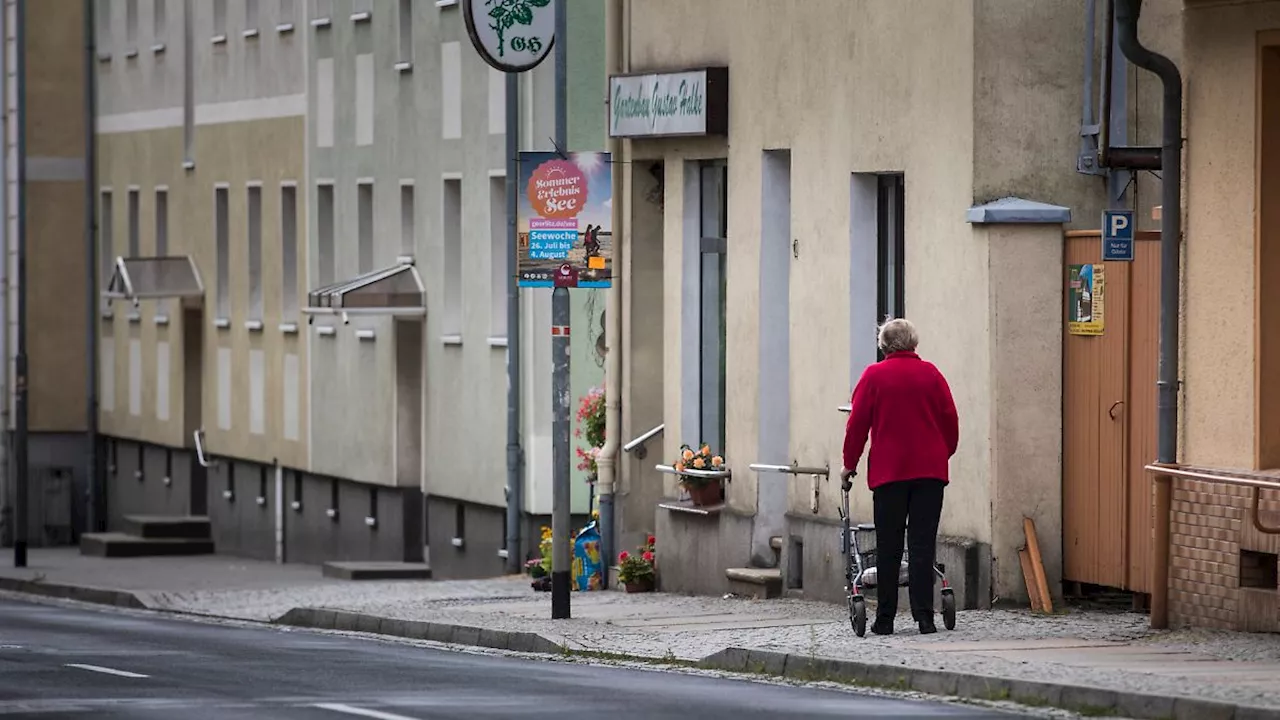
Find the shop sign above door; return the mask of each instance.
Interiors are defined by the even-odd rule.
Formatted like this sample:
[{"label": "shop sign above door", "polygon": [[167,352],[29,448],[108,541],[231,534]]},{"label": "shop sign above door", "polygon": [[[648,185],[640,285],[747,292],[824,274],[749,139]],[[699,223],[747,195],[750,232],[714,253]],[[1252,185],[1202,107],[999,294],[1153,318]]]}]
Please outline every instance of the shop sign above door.
[{"label": "shop sign above door", "polygon": [[610,136],[634,138],[715,135],[725,135],[728,131],[728,67],[712,67],[672,73],[624,75],[612,76],[610,80]]},{"label": "shop sign above door", "polygon": [[490,65],[501,72],[516,73],[528,71],[542,62],[550,52],[554,41],[556,0],[463,0],[464,20],[472,43],[481,56]]}]

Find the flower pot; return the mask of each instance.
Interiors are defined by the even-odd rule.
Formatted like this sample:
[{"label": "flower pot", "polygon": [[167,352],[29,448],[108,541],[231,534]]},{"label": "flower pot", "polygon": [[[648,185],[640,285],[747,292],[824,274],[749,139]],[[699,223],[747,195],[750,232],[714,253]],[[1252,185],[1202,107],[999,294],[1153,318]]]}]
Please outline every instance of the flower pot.
[{"label": "flower pot", "polygon": [[694,506],[703,507],[716,505],[720,504],[721,500],[720,493],[721,489],[719,483],[711,483],[700,485],[691,485],[686,488],[689,493]]},{"label": "flower pot", "polygon": [[629,581],[624,583],[626,593],[639,593],[652,592],[654,589],[654,582],[652,578],[647,578]]}]

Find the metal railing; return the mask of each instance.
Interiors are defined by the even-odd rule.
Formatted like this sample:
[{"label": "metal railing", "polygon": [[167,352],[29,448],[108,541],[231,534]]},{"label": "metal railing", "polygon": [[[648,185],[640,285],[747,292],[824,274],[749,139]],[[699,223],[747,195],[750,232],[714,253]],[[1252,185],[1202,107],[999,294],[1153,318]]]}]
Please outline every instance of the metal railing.
[{"label": "metal railing", "polygon": [[1262,490],[1280,491],[1280,470],[1260,471],[1214,468],[1185,465],[1153,463],[1145,466],[1146,470],[1154,475],[1155,480],[1154,549],[1150,624],[1153,629],[1166,629],[1168,625],[1169,574],[1171,550],[1172,487],[1174,479],[1190,480],[1252,489],[1251,516],[1253,527],[1263,534],[1280,535],[1280,526],[1270,526],[1262,522],[1260,506]]},{"label": "metal railing", "polygon": [[665,422],[653,428],[625,444],[622,449],[626,453],[634,453],[636,458],[643,459],[647,456],[647,442],[658,435],[663,433],[665,429]]},{"label": "metal railing", "polygon": [[659,464],[654,467],[660,473],[679,476],[684,475],[709,479],[720,479],[732,481],[732,472],[727,466],[719,470],[701,470],[689,468],[677,471],[672,465],[665,465]]},{"label": "metal railing", "polygon": [[837,407],[837,411],[844,413],[850,413],[852,409],[851,404],[844,404],[846,405],[841,405]]},{"label": "metal railing", "polygon": [[829,480],[830,472],[829,466],[819,467],[815,466],[781,465],[754,463],[748,466],[751,470],[761,473],[776,473],[796,476],[801,475],[810,475],[812,482],[812,490],[810,507],[812,513],[817,514],[819,510],[820,491],[821,485],[818,479]]},{"label": "metal railing", "polygon": [[205,454],[203,444],[204,433],[203,429],[197,429],[193,434],[193,436],[198,463],[205,468],[212,468],[218,465],[218,461],[208,459]]}]

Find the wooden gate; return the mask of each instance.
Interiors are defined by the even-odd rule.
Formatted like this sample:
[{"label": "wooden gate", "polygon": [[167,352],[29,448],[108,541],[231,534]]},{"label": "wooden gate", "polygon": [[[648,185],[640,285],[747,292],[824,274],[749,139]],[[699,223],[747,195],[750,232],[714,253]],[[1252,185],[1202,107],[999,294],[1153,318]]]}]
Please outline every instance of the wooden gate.
[{"label": "wooden gate", "polygon": [[1064,316],[1064,363],[1063,512],[1064,580],[1145,593],[1149,593],[1152,550],[1152,481],[1142,467],[1155,459],[1160,266],[1159,233],[1137,233],[1133,262],[1102,262],[1100,231],[1073,231],[1066,234],[1064,288],[1074,265],[1103,264],[1102,333],[1098,335],[1073,334]]}]

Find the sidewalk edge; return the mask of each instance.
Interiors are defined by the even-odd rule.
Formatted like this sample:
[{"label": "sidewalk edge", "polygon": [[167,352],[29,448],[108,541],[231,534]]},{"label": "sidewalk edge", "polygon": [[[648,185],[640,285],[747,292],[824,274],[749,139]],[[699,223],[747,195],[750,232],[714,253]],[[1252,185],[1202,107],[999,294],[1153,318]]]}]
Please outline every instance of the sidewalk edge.
[{"label": "sidewalk edge", "polygon": [[551,654],[565,654],[569,652],[567,648],[532,632],[497,630],[452,624],[421,621],[401,620],[347,611],[318,608],[294,608],[274,620],[273,624],[307,628],[372,633],[421,640],[520,652]]},{"label": "sidewalk edge", "polygon": [[150,609],[136,594],[127,591],[78,585],[73,585],[7,577],[0,577],[0,590],[62,599],[102,605],[136,609]]},{"label": "sidewalk edge", "polygon": [[1113,715],[1140,720],[1280,720],[1280,709],[1254,707],[1213,700],[1181,697],[1173,698],[1151,694],[1058,683],[1014,679],[959,672],[913,668],[742,648],[730,647],[706,657],[697,664],[703,668],[786,677],[802,681],[827,681],[975,700],[1009,701],[1028,706],[1051,706],[1091,716]]}]

